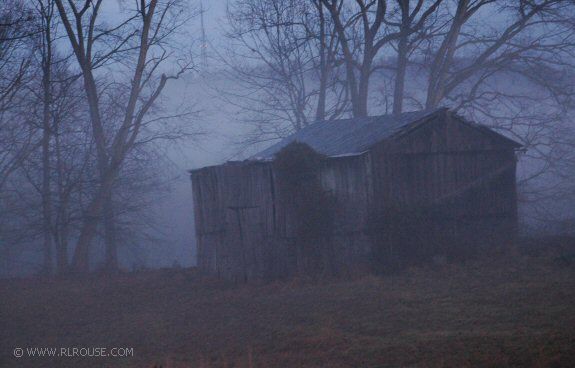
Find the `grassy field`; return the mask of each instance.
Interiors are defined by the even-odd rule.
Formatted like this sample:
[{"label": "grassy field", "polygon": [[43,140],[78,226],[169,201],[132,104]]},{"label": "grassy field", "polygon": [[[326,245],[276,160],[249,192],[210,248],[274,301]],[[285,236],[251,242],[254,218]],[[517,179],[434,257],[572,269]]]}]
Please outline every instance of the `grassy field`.
[{"label": "grassy field", "polygon": [[[575,266],[559,263],[556,256],[546,254],[540,256],[492,257],[461,264],[411,269],[399,275],[380,277],[369,276],[346,281],[298,281],[263,285],[235,286],[200,278],[193,270],[150,271],[116,276],[112,278],[96,277],[79,281],[64,280],[56,281],[22,280],[0,282],[0,367],[186,367],[541,367],[575,367]],[[114,358],[88,357],[82,358],[12,357],[15,347],[128,347],[134,349],[134,357]]]}]

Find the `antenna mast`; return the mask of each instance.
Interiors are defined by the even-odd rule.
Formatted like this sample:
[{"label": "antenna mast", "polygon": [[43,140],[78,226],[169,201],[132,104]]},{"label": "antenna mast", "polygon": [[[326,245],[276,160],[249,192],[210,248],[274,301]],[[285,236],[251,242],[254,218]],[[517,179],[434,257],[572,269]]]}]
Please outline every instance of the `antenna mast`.
[{"label": "antenna mast", "polygon": [[201,32],[201,65],[204,70],[208,67],[207,56],[207,49],[208,45],[204,22],[204,14],[203,1],[200,1],[200,10]]}]

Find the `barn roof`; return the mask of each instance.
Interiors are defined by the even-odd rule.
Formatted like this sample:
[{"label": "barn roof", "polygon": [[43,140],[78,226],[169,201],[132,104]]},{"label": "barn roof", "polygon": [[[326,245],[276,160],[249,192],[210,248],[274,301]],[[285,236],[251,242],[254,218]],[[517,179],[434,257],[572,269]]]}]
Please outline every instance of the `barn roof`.
[{"label": "barn roof", "polygon": [[[250,160],[270,160],[283,148],[294,141],[305,143],[318,152],[327,156],[339,156],[361,154],[377,143],[409,129],[418,123],[425,121],[437,114],[446,112],[448,108],[438,108],[440,109],[408,112],[397,115],[385,115],[369,117],[341,119],[328,121],[322,121],[311,124],[268,148],[252,156]],[[521,147],[519,144],[479,124],[467,123],[481,129],[484,133],[499,136],[515,147]]]}]

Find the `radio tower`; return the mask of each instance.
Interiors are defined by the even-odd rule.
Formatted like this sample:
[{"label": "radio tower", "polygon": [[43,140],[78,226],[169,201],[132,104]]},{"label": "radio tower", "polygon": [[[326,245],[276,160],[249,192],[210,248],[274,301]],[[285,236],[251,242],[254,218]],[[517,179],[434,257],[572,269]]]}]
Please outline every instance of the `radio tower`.
[{"label": "radio tower", "polygon": [[205,30],[204,21],[204,12],[203,3],[204,2],[200,1],[200,10],[201,32],[201,64],[202,70],[203,70],[207,69],[208,65],[207,56],[207,52],[208,44]]}]

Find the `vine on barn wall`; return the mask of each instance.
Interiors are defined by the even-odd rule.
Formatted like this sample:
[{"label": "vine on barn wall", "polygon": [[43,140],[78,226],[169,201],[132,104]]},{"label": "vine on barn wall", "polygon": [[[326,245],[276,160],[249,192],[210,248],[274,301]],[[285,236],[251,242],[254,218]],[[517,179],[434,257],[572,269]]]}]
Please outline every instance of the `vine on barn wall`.
[{"label": "vine on barn wall", "polygon": [[326,157],[320,154],[304,143],[294,142],[282,149],[276,156],[274,163],[274,169],[277,175],[279,194],[288,212],[288,216],[294,228],[294,249],[298,271],[308,273],[333,271],[333,259],[332,236],[334,228],[334,212],[336,208],[335,197],[323,189],[320,176]]}]

